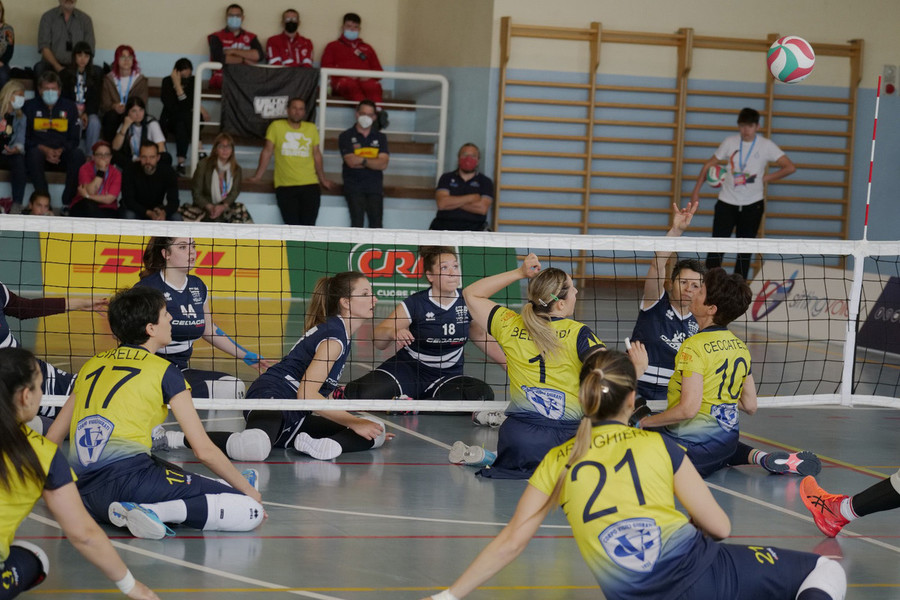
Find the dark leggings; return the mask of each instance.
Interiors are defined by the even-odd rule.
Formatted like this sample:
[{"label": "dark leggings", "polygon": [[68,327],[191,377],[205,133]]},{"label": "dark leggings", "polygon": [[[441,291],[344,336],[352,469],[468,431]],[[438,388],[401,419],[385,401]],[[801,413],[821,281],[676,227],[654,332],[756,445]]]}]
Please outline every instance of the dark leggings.
[{"label": "dark leggings", "polygon": [[[252,411],[247,418],[246,429],[260,429],[268,435],[273,447],[291,447],[295,433],[304,432],[314,438],[330,438],[340,443],[343,453],[364,451],[372,448],[375,441],[361,437],[350,428],[323,417],[312,414],[307,415],[297,431],[286,436],[284,418],[282,413],[278,411]],[[209,432],[210,439],[221,449],[225,451],[228,438],[232,435],[232,432]]]}]

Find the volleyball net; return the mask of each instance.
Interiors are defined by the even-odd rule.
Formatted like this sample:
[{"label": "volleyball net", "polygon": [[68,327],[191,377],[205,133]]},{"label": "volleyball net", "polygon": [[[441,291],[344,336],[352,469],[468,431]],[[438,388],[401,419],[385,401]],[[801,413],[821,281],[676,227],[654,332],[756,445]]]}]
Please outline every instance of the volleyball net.
[{"label": "volleyball net", "polygon": [[[678,258],[705,258],[707,252],[752,253],[756,256],[750,282],[753,298],[748,312],[729,327],[750,347],[753,371],[763,406],[822,404],[900,406],[900,242],[828,241],[793,239],[715,239],[690,235],[682,238],[350,229],[44,218],[9,215],[0,219],[0,281],[19,296],[105,297],[138,281],[144,247],[151,236],[194,237],[198,255],[193,272],[207,284],[214,323],[242,346],[268,359],[279,360],[304,333],[303,324],[313,287],[320,277],[357,269],[370,279],[378,301],[375,318],[356,332],[342,384],[365,374],[397,351],[392,344],[382,352],[373,345],[374,325],[392,313],[397,303],[410,294],[428,287],[418,255],[419,246],[452,246],[458,251],[464,286],[480,278],[514,268],[529,251],[538,254],[543,266],[559,267],[571,274],[579,291],[574,318],[590,326],[610,348],[622,349],[634,326],[650,261],[656,251],[675,252]],[[51,364],[74,373],[91,355],[116,345],[103,313],[71,312],[22,322],[8,317],[12,331],[23,345]],[[470,343],[465,347],[465,374],[486,381],[496,393],[495,403],[396,400],[305,402],[308,409],[337,408],[377,410],[465,410],[503,407],[509,386],[505,371]],[[249,385],[259,373],[241,361],[199,341],[195,344],[191,367],[223,371],[240,377]],[[198,408],[285,408],[286,401],[220,399],[198,403]],[[518,310],[525,295],[525,281],[507,287],[493,299]]]}]

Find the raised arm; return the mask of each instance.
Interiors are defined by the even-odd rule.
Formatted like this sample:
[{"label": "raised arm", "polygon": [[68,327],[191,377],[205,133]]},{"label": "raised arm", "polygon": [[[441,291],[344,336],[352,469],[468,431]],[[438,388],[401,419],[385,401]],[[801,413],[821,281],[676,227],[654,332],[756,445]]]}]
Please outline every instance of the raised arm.
[{"label": "raised arm", "polygon": [[720,160],[714,155],[706,161],[701,169],[696,181],[695,186],[692,192],[691,202],[695,204],[699,202],[699,196],[700,190],[705,180],[708,171],[710,167],[720,162]]},{"label": "raised arm", "polygon": [[256,353],[250,351],[240,345],[223,331],[215,325],[209,309],[208,299],[204,304],[204,312],[206,316],[206,323],[202,337],[214,347],[243,361],[254,368],[261,373],[266,369],[274,365],[274,361],[263,359]]},{"label": "raised arm", "polygon": [[486,330],[488,329],[487,323],[491,310],[498,304],[489,298],[497,292],[523,278],[533,278],[541,269],[540,263],[535,253],[530,253],[523,261],[521,267],[476,281],[464,288],[463,293],[468,309],[474,322]]},{"label": "raised arm", "polygon": [[[641,308],[646,310],[653,306],[662,295],[664,288],[666,268],[666,263],[673,253],[669,251],[658,251],[651,262],[645,282]],[[677,204],[673,202],[673,218],[672,225],[665,237],[680,237],[689,225],[699,205],[691,200],[685,209],[680,209]]]}]

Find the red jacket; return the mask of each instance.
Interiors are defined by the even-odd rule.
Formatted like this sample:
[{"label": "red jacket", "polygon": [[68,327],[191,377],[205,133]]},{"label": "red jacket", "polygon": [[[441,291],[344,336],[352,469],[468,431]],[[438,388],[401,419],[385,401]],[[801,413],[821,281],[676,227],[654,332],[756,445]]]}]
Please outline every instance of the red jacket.
[{"label": "red jacket", "polygon": [[329,43],[326,47],[321,60],[321,67],[326,68],[364,69],[378,71],[383,70],[374,48],[360,39],[350,41],[342,36],[337,40]]},{"label": "red jacket", "polygon": [[296,33],[293,38],[283,33],[270,37],[267,41],[266,49],[269,64],[290,67],[313,67],[313,45],[310,40]]}]

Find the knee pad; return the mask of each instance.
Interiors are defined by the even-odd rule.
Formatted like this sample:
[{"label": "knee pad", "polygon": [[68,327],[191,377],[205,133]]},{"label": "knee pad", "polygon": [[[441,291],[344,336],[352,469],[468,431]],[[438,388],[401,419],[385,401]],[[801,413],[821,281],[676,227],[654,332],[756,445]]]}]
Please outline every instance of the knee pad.
[{"label": "knee pad", "polygon": [[824,557],[819,557],[815,567],[804,580],[801,584],[797,592],[797,598],[801,597],[802,592],[808,589],[815,589],[820,590],[828,594],[832,600],[843,600],[845,596],[847,584],[845,572],[839,563],[834,560]]},{"label": "knee pad", "polygon": [[361,416],[361,418],[371,421],[378,424],[382,426],[382,432],[374,441],[372,448],[373,449],[381,447],[384,443],[386,438],[386,428],[385,423],[381,420],[377,418],[369,416]]},{"label": "knee pad", "polygon": [[272,443],[267,434],[262,429],[246,429],[245,431],[233,433],[228,439],[226,443],[226,452],[229,457],[234,460],[245,461],[261,461],[266,459],[270,454],[272,447]]},{"label": "knee pad", "polygon": [[228,375],[214,380],[207,380],[206,383],[209,393],[209,398],[214,399],[242,399],[245,397],[246,387],[242,380],[233,376]]},{"label": "knee pad", "polygon": [[891,483],[895,491],[900,495],[900,469],[890,477]]},{"label": "knee pad", "polygon": [[245,495],[234,493],[225,493],[221,494],[206,494],[208,513],[207,521],[202,530],[207,531],[249,531],[257,527],[262,521],[264,517],[264,510],[260,503]]},{"label": "knee pad", "polygon": [[493,389],[486,383],[476,378],[465,376],[458,376],[451,378],[439,385],[433,394],[432,398],[436,400],[460,400],[483,401],[492,401],[495,397]]},{"label": "knee pad", "polygon": [[400,396],[402,391],[396,379],[387,372],[379,370],[373,370],[365,375],[347,384],[344,391],[345,398],[350,399],[391,399]]},{"label": "knee pad", "polygon": [[49,560],[47,554],[38,546],[29,542],[25,541],[16,540],[9,546],[14,547],[20,547],[35,555],[41,566],[42,572],[31,587],[33,587],[37,585],[45,579],[49,572]]}]

